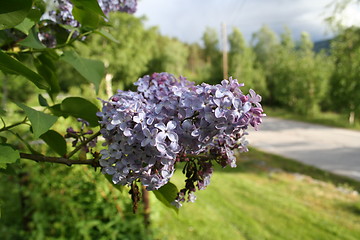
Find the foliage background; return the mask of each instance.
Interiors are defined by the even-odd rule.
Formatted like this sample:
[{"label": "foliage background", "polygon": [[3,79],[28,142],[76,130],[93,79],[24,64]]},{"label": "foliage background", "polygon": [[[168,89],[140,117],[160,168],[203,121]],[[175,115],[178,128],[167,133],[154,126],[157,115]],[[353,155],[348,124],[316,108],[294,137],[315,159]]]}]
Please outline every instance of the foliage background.
[{"label": "foliage background", "polygon": [[[49,163],[31,163],[22,161],[5,170],[1,169],[0,182],[1,217],[0,222],[0,235],[7,239],[140,239],[162,238],[167,235],[169,240],[171,229],[161,229],[169,219],[175,219],[170,225],[176,227],[178,223],[176,218],[154,203],[154,229],[145,229],[142,214],[132,215],[132,206],[127,191],[119,192],[98,171],[86,166],[67,167]],[[355,27],[341,30],[335,39],[331,40],[330,49],[315,51],[310,36],[304,33],[298,43],[293,40],[289,28],[279,36],[265,25],[253,37],[252,42],[246,44],[239,29],[234,29],[229,35],[229,74],[245,83],[245,89],[254,88],[262,95],[266,106],[279,107],[287,111],[310,116],[328,110],[347,116],[352,113],[358,120],[360,102],[359,53],[360,46],[359,29]],[[116,41],[93,34],[82,41],[72,43],[68,47],[77,51],[82,58],[104,61],[104,76],[109,75],[112,80],[112,91],[131,88],[133,82],[143,75],[164,71],[186,76],[192,81],[216,83],[222,80],[221,53],[218,32],[210,27],[203,33],[203,43],[187,44],[160,34],[156,27],[146,29],[143,24],[146,19],[122,13],[117,13],[110,16],[112,26],[104,28]],[[42,94],[52,106],[71,96],[82,96],[99,107],[100,103],[94,95],[107,99],[105,80],[101,82],[98,95],[94,90],[94,85],[70,64],[56,59],[56,74],[60,89],[47,92],[36,88],[29,80],[19,75],[0,73],[1,118],[9,125],[24,117],[24,112],[12,102],[22,102],[40,111],[49,111],[38,103],[38,93]],[[272,179],[267,171],[248,176],[241,171],[231,178],[240,181],[231,188],[229,182],[222,182],[226,174],[221,172],[218,181],[229,189],[225,195],[216,195],[217,191],[209,191],[210,198],[235,200],[240,197],[263,204],[261,194],[267,193],[273,205],[285,198],[289,188],[294,189],[300,195],[306,192],[307,200],[323,191],[336,194],[333,186],[326,188],[299,186],[290,183],[288,176],[277,175]],[[338,201],[329,199],[330,204],[325,204],[325,212],[338,204],[344,204],[353,210],[346,216],[347,210],[334,212],[344,217],[335,221],[326,213],[318,221],[327,220],[318,226],[330,235],[321,232],[314,237],[342,236],[346,239],[357,239],[360,233],[355,229],[359,225],[357,198],[345,196]],[[2,51],[13,51],[15,56],[33,71],[39,71],[34,62],[38,55],[18,54],[19,49],[9,43],[8,31],[0,30],[0,44]],[[249,214],[238,232],[249,232],[253,239],[270,237],[277,233],[276,227],[266,226],[266,230],[250,219],[254,217]],[[25,141],[31,143],[35,150],[44,154],[57,155],[45,145],[41,140],[35,139],[29,125],[15,128]],[[9,132],[1,132],[2,144],[5,138],[19,149],[26,150],[25,143]],[[77,125],[76,121],[61,117],[54,128],[63,136],[67,127]],[[301,236],[311,238],[315,230],[304,222],[300,221],[306,228]],[[240,218],[246,209],[243,205],[229,206]],[[306,203],[296,205],[307,221]],[[249,206],[249,212],[256,212],[263,218],[259,207]],[[205,219],[196,219],[200,222],[193,225],[198,228],[207,224]],[[180,222],[195,221],[189,213]],[[205,204],[203,211],[212,212],[211,206]],[[338,223],[343,223],[348,219],[345,231]],[[200,230],[196,229],[200,236],[207,236]],[[285,201],[280,204],[290,205],[295,203]],[[312,210],[321,212],[323,206]],[[274,221],[274,216],[264,219]],[[66,142],[69,150],[72,143]],[[182,237],[181,230],[175,233]],[[19,34],[22,39],[27,35]],[[349,234],[346,228],[352,229]],[[275,199],[277,192],[280,197]],[[270,186],[277,185],[279,189]]]}]

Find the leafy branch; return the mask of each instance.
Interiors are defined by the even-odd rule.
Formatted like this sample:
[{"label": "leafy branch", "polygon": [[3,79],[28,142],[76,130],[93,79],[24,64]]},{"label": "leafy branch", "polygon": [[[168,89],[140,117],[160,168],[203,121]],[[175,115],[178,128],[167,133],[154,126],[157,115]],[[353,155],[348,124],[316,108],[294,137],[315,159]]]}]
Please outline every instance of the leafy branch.
[{"label": "leafy branch", "polygon": [[79,159],[72,160],[68,158],[62,157],[53,157],[35,154],[21,153],[20,152],[20,156],[23,160],[24,159],[32,160],[36,162],[46,162],[64,164],[68,166],[71,166],[75,164],[80,165],[89,165],[95,167],[100,167],[98,160],[99,156],[97,155],[92,159],[81,160]]},{"label": "leafy branch", "polygon": [[72,151],[68,154],[67,153],[66,158],[70,158],[71,157],[77,152],[85,146],[90,142],[96,138],[101,134],[99,130],[98,132],[93,135],[85,140],[86,141],[81,142],[81,144],[80,144]]},{"label": "leafy branch", "polygon": [[[67,38],[66,42],[62,44],[58,44],[58,45],[52,48],[54,50],[59,49],[61,50],[68,46],[71,46],[74,42],[79,41],[80,41],[84,38],[93,33],[95,31],[89,31],[82,33],[75,37],[74,38],[74,33],[78,30],[76,29],[72,29]],[[16,48],[14,48],[10,50],[4,50],[3,52],[9,55],[17,55],[20,53],[28,53],[30,54],[47,52],[50,50],[47,48],[41,48],[37,49],[33,48],[26,48],[22,49]]]},{"label": "leafy branch", "polygon": [[27,117],[25,117],[23,121],[18,122],[8,126],[5,125],[5,121],[4,123],[3,121],[4,127],[3,126],[0,130],[0,132],[6,131],[12,128],[22,124],[26,123],[27,119]]}]

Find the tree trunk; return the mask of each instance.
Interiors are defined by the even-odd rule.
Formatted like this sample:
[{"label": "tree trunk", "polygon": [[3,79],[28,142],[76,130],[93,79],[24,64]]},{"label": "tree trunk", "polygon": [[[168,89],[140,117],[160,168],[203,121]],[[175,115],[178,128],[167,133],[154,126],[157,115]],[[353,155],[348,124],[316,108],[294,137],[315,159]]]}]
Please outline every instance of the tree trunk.
[{"label": "tree trunk", "polygon": [[113,76],[114,75],[107,73],[105,77],[106,93],[108,97],[111,97],[113,95],[112,86],[112,80]]},{"label": "tree trunk", "polygon": [[349,119],[347,120],[349,120],[349,124],[352,125],[354,125],[355,119],[355,112],[353,111],[351,111],[349,115]]},{"label": "tree trunk", "polygon": [[146,228],[148,228],[150,224],[150,204],[149,193],[143,185],[142,187],[142,195],[144,206],[144,223]]}]

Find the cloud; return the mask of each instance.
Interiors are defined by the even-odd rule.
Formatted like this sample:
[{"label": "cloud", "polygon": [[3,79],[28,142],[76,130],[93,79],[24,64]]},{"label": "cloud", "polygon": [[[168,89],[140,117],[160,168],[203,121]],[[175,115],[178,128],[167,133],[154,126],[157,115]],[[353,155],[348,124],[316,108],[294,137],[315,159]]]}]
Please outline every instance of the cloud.
[{"label": "cloud", "polygon": [[331,37],[325,35],[326,29],[326,25],[324,21],[326,9],[325,6],[331,2],[331,0],[319,0],[315,1],[305,0],[236,0],[209,0],[205,1],[187,0],[141,0],[138,4],[137,16],[146,15],[148,18],[147,26],[151,26],[158,25],[161,33],[167,35],[175,37],[186,42],[200,42],[203,34],[207,26],[217,29],[220,34],[220,27],[222,22],[226,23],[229,31],[235,26],[241,30],[247,40],[251,39],[252,34],[260,29],[262,25],[266,24],[277,33],[281,33],[286,25],[293,31],[295,40],[300,37],[301,32],[306,31],[312,36],[313,40],[317,40]]}]

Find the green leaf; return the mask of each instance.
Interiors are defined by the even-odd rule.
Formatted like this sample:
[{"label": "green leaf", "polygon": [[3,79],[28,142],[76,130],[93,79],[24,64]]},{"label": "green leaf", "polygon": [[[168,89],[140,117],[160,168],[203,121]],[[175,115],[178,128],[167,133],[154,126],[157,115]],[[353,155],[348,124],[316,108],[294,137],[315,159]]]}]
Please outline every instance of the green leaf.
[{"label": "green leaf", "polygon": [[8,32],[5,31],[7,30],[0,30],[0,48],[2,48],[4,46],[12,44],[14,41],[14,40]]},{"label": "green leaf", "polygon": [[41,106],[48,107],[49,106],[47,100],[40,94],[39,93],[38,98],[39,103]]},{"label": "green leaf", "polygon": [[7,142],[7,138],[6,138],[2,136],[0,136],[0,143],[3,144]]},{"label": "green leaf", "polygon": [[48,108],[51,112],[54,115],[59,117],[61,116],[65,118],[66,118],[70,115],[65,113],[61,110],[61,104],[56,104]]},{"label": "green leaf", "polygon": [[30,33],[30,29],[35,25],[35,22],[32,20],[28,18],[24,18],[26,19],[16,26],[15,27],[15,28],[24,33],[27,35]]},{"label": "green leaf", "polygon": [[98,30],[96,30],[95,33],[99,34],[109,40],[115,43],[120,43],[116,38],[115,40],[114,36],[102,29]]},{"label": "green leaf", "polygon": [[99,5],[97,0],[72,0],[73,6],[74,4],[73,8],[72,13],[75,19],[80,22],[83,27],[87,27],[92,28],[94,29],[99,27],[100,23],[102,23],[105,21],[102,19],[106,18]]},{"label": "green leaf", "polygon": [[35,67],[36,67],[38,72],[47,82],[50,86],[51,89],[48,92],[51,98],[54,100],[55,96],[60,92],[60,87],[57,76],[56,71],[56,67],[53,61],[53,56],[52,58],[51,53],[45,52],[37,57],[34,61]]},{"label": "green leaf", "polygon": [[98,28],[101,22],[101,17],[98,15],[92,12],[88,12],[85,10],[74,7],[72,11],[72,13],[75,19],[80,22],[83,27],[94,29]]},{"label": "green leaf", "polygon": [[112,180],[112,175],[104,174],[105,178],[107,179],[110,184],[111,182],[111,185],[121,192],[123,192],[124,188],[124,186],[119,184],[114,184]]},{"label": "green leaf", "polygon": [[14,149],[11,145],[5,144],[0,144],[0,168],[4,168],[5,169],[8,163],[12,163],[16,162],[16,160],[20,159],[20,155],[18,151]]},{"label": "green leaf", "polygon": [[73,3],[74,7],[85,11],[87,12],[91,12],[101,16],[106,17],[100,7],[97,0],[72,0],[71,2]]},{"label": "green leaf", "polygon": [[[47,19],[42,19],[38,24],[40,29],[41,29],[46,32],[46,31],[50,31],[53,37],[55,38],[57,46],[67,44],[67,40],[72,29],[73,30],[82,31],[78,28],[72,27],[73,26],[59,24]],[[52,51],[56,54],[55,49],[51,49],[47,48],[47,52]]]},{"label": "green leaf", "polygon": [[49,130],[52,125],[57,121],[58,117],[46,114],[42,112],[33,109],[21,103],[17,103],[18,106],[24,110],[31,123],[35,138],[37,138]]},{"label": "green leaf", "polygon": [[89,122],[89,123],[91,127],[95,127],[99,125],[98,120],[99,122],[98,116],[97,118],[96,113],[100,111],[99,110],[94,104],[87,100],[83,98],[77,97],[71,97],[64,99],[61,104],[61,111],[65,113],[74,117],[83,119]]},{"label": "green leaf", "polygon": [[178,208],[171,204],[175,199],[177,197],[178,191],[177,187],[173,183],[169,182],[157,190],[154,190],[153,192],[158,200],[164,204],[166,206],[174,210],[178,213]]},{"label": "green leaf", "polygon": [[27,16],[27,18],[28,18],[35,22],[38,22],[43,14],[45,13],[46,9],[46,3],[42,0],[34,0],[34,2],[33,6],[29,12]]},{"label": "green leaf", "polygon": [[38,33],[35,27],[33,27],[30,31],[28,36],[26,38],[19,42],[19,46],[20,45],[31,48],[38,49],[42,49],[46,48],[46,46],[42,44],[38,37]]},{"label": "green leaf", "polygon": [[25,77],[36,85],[38,88],[48,90],[50,89],[50,87],[43,77],[38,74],[27,67],[17,60],[11,57],[2,51],[0,51],[0,70],[5,71],[3,72],[21,75]]},{"label": "green leaf", "polygon": [[15,168],[14,170],[14,165],[17,163],[10,163],[9,165],[8,163],[5,169],[1,168],[0,169],[0,173],[8,175],[15,175],[16,173]]},{"label": "green leaf", "polygon": [[40,138],[44,140],[46,144],[58,154],[61,156],[63,156],[65,155],[67,151],[67,147],[66,142],[63,136],[57,132],[53,130],[50,130],[40,136]]},{"label": "green leaf", "polygon": [[68,63],[74,67],[82,76],[90,82],[94,84],[96,89],[96,92],[98,92],[100,83],[104,75],[105,69],[103,62],[96,60],[88,59],[80,57],[76,52],[72,51],[65,51],[63,55],[61,56],[61,60],[62,60]]},{"label": "green leaf", "polygon": [[0,0],[0,30],[11,28],[21,23],[25,18],[30,10],[32,6],[32,0]]}]

